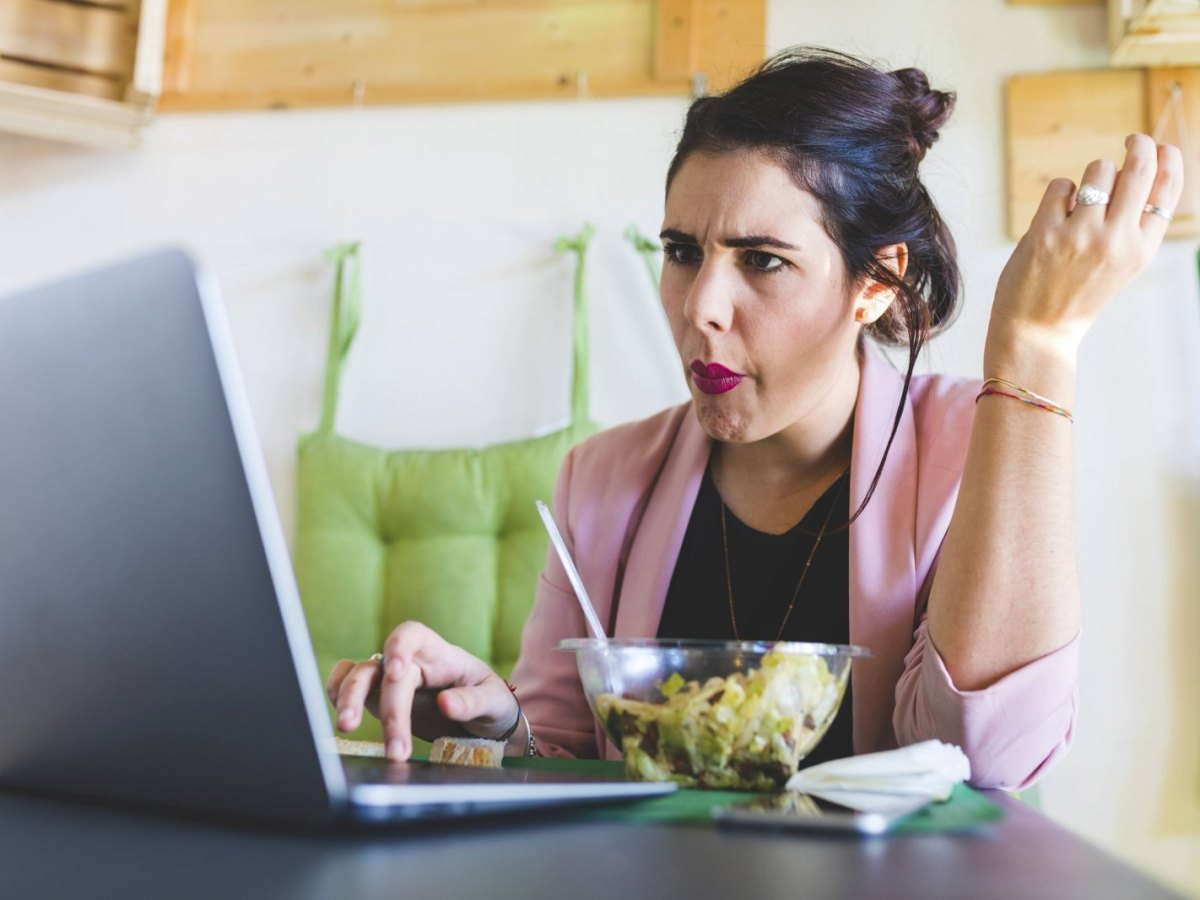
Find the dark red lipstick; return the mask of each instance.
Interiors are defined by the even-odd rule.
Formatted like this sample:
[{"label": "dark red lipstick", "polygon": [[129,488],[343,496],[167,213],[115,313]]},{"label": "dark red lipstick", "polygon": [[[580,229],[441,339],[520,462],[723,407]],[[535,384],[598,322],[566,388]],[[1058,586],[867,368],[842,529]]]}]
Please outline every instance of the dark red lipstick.
[{"label": "dark red lipstick", "polygon": [[733,371],[717,363],[705,364],[698,360],[693,360],[690,367],[693,381],[703,393],[712,395],[725,393],[738,386],[745,375]]}]

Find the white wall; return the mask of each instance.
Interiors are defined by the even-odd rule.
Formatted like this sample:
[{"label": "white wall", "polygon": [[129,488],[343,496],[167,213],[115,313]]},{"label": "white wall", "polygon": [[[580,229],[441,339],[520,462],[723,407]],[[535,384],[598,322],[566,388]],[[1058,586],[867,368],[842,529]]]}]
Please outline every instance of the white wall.
[{"label": "white wall", "polygon": [[[189,245],[222,279],[250,396],[285,523],[293,528],[294,438],[317,422],[331,275],[321,249],[346,239],[364,239],[368,302],[361,336],[343,382],[342,431],[358,439],[396,447],[486,444],[556,426],[567,413],[570,268],[548,248],[555,237],[592,220],[598,227],[590,282],[595,415],[611,423],[640,416],[685,396],[666,332],[639,264],[619,235],[628,222],[658,230],[663,172],[686,104],[678,99],[165,116],[136,153],[94,151],[0,135],[0,292],[166,240]],[[1200,897],[1200,570],[1200,308],[1192,241],[1171,243],[1098,324],[1084,348],[1076,427],[1079,543],[1087,602],[1079,730],[1071,757],[1044,782],[1044,806],[1053,817],[1181,889]],[[990,0],[965,3],[773,0],[769,18],[770,49],[801,42],[822,43],[928,71],[934,84],[959,91],[959,109],[925,164],[926,177],[960,243],[968,300],[959,324],[928,352],[928,366],[977,374],[992,287],[1012,245],[1004,238],[1003,83],[1009,73],[1104,65],[1103,12],[1100,8],[1020,8]]]}]

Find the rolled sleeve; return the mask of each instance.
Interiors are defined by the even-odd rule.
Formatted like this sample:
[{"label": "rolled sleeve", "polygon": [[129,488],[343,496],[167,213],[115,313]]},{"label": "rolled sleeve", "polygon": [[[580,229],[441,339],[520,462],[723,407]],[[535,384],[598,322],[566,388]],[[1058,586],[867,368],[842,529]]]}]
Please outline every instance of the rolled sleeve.
[{"label": "rolled sleeve", "polygon": [[977,787],[1021,790],[1035,783],[1066,754],[1072,741],[1078,702],[1079,636],[1064,646],[1013,671],[986,688],[975,691],[957,690],[946,666],[929,637],[927,619],[923,618],[916,632],[914,645],[905,658],[904,672],[897,686],[894,728],[900,746],[933,738],[960,746],[971,762],[971,784]]}]

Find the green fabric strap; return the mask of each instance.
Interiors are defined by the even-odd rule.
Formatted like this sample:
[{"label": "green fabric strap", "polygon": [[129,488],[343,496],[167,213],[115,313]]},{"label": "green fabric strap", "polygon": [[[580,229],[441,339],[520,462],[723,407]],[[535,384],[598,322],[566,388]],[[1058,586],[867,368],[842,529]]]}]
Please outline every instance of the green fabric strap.
[{"label": "green fabric strap", "polygon": [[625,232],[625,237],[633,244],[634,248],[642,258],[655,291],[658,292],[661,276],[662,245],[643,235],[635,225],[630,225]]},{"label": "green fabric strap", "polygon": [[561,238],[554,244],[557,252],[573,252],[576,257],[576,266],[573,291],[573,360],[571,394],[572,426],[586,426],[590,421],[589,405],[590,399],[590,379],[586,297],[585,288],[585,261],[588,248],[594,234],[594,227],[588,223],[577,235]]},{"label": "green fabric strap", "polygon": [[321,415],[318,432],[331,435],[334,428],[342,368],[359,325],[362,306],[362,292],[360,242],[353,242],[331,248],[325,252],[325,259],[336,264],[336,268],[328,352],[324,382]]},{"label": "green fabric strap", "polygon": [[[329,342],[325,373],[319,433],[331,435],[334,431],[342,370],[360,323],[362,306],[362,285],[360,241],[336,246],[325,251],[326,260],[336,265]],[[590,421],[590,385],[587,311],[585,285],[585,258],[595,229],[587,224],[577,235],[561,238],[554,244],[557,251],[575,253],[576,259],[573,293],[573,361],[571,395],[572,426],[587,426]]]}]

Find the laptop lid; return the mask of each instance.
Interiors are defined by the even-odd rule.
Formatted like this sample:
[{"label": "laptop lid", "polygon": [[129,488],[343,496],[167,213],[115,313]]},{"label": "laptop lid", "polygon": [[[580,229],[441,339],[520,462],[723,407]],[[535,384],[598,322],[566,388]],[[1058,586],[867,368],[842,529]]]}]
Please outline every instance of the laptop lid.
[{"label": "laptop lid", "polygon": [[0,300],[0,685],[0,785],[139,804],[303,822],[323,819],[345,800],[345,779],[336,755],[319,752],[318,741],[333,741],[324,699],[287,553],[220,303],[184,254],[169,249]]},{"label": "laptop lid", "polygon": [[216,288],[179,251],[165,250],[0,300],[0,685],[0,787],[299,824],[317,824],[335,816],[393,822],[668,793],[674,786],[510,769],[483,773],[417,765],[385,767],[376,783],[347,785],[283,537]]}]

